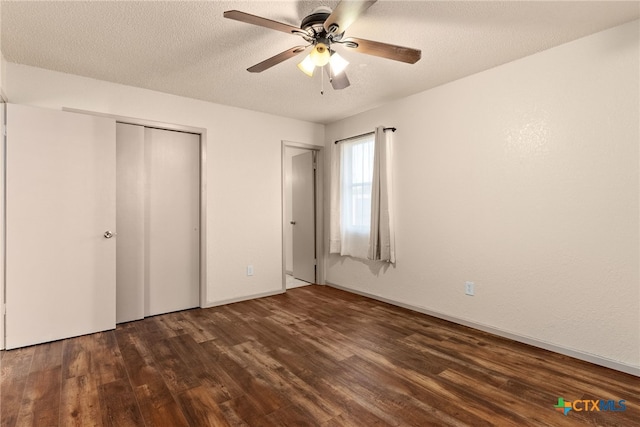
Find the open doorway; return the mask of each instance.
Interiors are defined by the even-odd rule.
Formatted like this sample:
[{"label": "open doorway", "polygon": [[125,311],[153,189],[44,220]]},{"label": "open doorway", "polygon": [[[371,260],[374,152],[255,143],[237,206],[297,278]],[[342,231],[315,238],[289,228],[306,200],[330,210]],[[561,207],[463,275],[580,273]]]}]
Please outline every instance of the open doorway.
[{"label": "open doorway", "polygon": [[304,144],[283,141],[282,150],[283,237],[283,290],[314,284],[323,283],[322,243],[321,232],[322,219],[321,198],[321,169],[322,147]]}]

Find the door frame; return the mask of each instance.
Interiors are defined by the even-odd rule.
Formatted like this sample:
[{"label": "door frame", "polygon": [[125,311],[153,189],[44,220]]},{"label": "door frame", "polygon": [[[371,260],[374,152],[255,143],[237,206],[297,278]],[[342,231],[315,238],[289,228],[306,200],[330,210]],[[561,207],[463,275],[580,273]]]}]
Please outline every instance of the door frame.
[{"label": "door frame", "polygon": [[282,227],[281,231],[282,237],[282,290],[286,293],[286,248],[285,231],[287,222],[286,213],[286,148],[293,148],[304,149],[315,152],[316,163],[315,182],[315,234],[316,256],[317,263],[316,270],[316,280],[317,284],[325,284],[325,270],[323,230],[324,230],[323,186],[324,180],[324,147],[310,144],[281,140],[281,215]]},{"label": "door frame", "polygon": [[6,308],[5,304],[6,284],[6,271],[5,267],[6,263],[6,224],[5,220],[6,202],[6,149],[7,145],[6,138],[6,121],[7,117],[6,110],[6,98],[0,87],[0,126],[1,130],[0,135],[0,212],[0,351],[5,349]]},{"label": "door frame", "polygon": [[203,128],[188,126],[137,118],[63,107],[62,110],[65,111],[111,118],[116,119],[116,123],[121,123],[135,125],[164,130],[184,132],[199,135],[200,137],[200,178],[199,182],[200,186],[200,225],[199,288],[199,307],[204,308],[208,307],[207,275],[207,231],[206,227],[207,221],[207,141],[207,129]]}]

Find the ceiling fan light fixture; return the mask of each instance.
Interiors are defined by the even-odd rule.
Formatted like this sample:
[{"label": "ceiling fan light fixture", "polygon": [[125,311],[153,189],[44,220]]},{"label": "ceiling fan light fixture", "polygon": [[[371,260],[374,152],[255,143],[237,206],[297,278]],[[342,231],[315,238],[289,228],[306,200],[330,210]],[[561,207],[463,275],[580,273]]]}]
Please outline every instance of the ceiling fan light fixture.
[{"label": "ceiling fan light fixture", "polygon": [[344,71],[349,63],[339,55],[331,50],[331,45],[339,44],[346,48],[355,49],[360,53],[412,64],[416,63],[421,57],[420,50],[369,40],[356,38],[344,38],[346,29],[377,0],[339,0],[334,10],[325,6],[318,7],[303,19],[299,27],[294,26],[236,10],[225,11],[223,15],[226,18],[302,37],[307,44],[303,46],[296,46],[273,56],[247,69],[250,73],[258,73],[266,70],[311,48],[311,52],[297,66],[304,73],[312,78],[316,67],[324,68],[323,72],[328,74],[331,85],[335,90],[347,88],[350,83]]},{"label": "ceiling fan light fixture", "polygon": [[315,69],[315,64],[312,59],[310,54],[305,57],[303,61],[302,61],[297,65],[300,70],[304,73],[310,77],[312,77]]},{"label": "ceiling fan light fixture", "polygon": [[349,63],[348,61],[341,56],[336,52],[332,52],[331,57],[329,62],[331,69],[331,75],[335,76],[338,75],[344,71]]},{"label": "ceiling fan light fixture", "polygon": [[310,56],[316,66],[321,67],[325,65],[329,62],[330,58],[330,52],[327,46],[323,43],[317,43],[314,47],[309,56]]}]

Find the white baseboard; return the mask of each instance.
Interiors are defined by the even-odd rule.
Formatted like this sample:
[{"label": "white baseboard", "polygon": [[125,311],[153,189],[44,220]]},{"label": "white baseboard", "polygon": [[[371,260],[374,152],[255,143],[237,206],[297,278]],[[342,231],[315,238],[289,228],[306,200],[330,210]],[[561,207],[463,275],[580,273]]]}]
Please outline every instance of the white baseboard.
[{"label": "white baseboard", "polygon": [[356,290],[329,282],[325,282],[328,286],[359,295],[428,315],[444,320],[486,332],[536,347],[551,351],[612,369],[640,377],[640,368],[635,366],[622,363],[588,353],[583,352],[549,343],[529,337],[519,335],[490,326],[463,319],[404,303],[392,300],[365,292]]},{"label": "white baseboard", "polygon": [[285,291],[281,289],[280,290],[256,294],[235,298],[220,301],[208,302],[200,308],[208,308],[230,304],[238,302],[272,296],[284,293]]}]

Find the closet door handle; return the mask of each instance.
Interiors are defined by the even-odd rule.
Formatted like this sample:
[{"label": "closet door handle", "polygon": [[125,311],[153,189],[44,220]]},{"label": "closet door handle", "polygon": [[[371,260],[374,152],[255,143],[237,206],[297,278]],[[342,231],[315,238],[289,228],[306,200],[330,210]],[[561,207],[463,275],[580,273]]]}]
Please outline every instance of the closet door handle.
[{"label": "closet door handle", "polygon": [[115,236],[117,234],[115,233],[110,232],[112,231],[107,231],[104,233],[104,237],[107,239],[109,239]]},{"label": "closet door handle", "polygon": [[292,221],[294,220],[290,221],[290,224],[295,225],[296,223],[296,221]]}]

